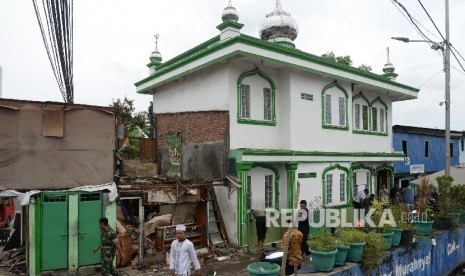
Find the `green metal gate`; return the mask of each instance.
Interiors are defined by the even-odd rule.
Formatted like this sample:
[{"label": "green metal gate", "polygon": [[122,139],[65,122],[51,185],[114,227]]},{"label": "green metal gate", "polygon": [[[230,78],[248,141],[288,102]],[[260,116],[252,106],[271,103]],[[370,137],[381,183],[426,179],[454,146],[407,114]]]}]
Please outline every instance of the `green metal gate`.
[{"label": "green metal gate", "polygon": [[102,203],[102,193],[83,193],[79,194],[78,219],[78,236],[79,240],[78,243],[78,263],[80,267],[83,266],[91,265],[100,263],[100,251],[95,254],[91,251],[101,243],[101,232],[98,228],[98,222],[102,215],[103,204]]},{"label": "green metal gate", "polygon": [[68,199],[67,194],[51,193],[44,193],[41,195],[42,203],[42,222],[41,241],[42,245],[41,250],[41,264],[42,270],[49,270],[64,269],[68,267]]}]

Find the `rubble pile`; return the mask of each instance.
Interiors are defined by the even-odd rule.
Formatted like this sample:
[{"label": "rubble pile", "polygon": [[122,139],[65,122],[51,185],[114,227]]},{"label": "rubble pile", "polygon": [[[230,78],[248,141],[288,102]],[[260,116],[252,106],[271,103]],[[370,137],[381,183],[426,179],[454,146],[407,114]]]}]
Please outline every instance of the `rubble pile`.
[{"label": "rubble pile", "polygon": [[0,275],[16,275],[26,273],[26,252],[24,247],[17,249],[13,249],[8,251],[4,251],[0,252]]}]

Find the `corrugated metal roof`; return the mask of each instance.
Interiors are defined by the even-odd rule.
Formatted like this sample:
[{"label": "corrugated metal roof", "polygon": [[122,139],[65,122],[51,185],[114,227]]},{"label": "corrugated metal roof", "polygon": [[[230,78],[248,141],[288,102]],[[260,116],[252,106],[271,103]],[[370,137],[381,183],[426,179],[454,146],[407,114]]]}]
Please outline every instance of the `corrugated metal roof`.
[{"label": "corrugated metal roof", "polygon": [[[445,130],[443,129],[429,128],[416,127],[412,126],[399,125],[395,125],[392,127],[393,133],[405,133],[431,136],[444,137],[445,135]],[[465,133],[464,131],[451,131],[451,137],[454,138],[458,139],[459,138],[464,137]]]}]

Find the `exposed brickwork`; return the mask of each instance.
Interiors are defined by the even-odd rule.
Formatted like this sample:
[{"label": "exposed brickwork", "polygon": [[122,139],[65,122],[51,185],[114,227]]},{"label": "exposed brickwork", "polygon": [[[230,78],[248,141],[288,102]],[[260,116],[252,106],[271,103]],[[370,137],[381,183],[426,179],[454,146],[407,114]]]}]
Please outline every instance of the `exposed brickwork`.
[{"label": "exposed brickwork", "polygon": [[229,116],[227,111],[208,111],[206,112],[193,112],[170,114],[160,114],[156,115],[156,124],[157,142],[158,146],[167,146],[166,142],[161,137],[165,134],[178,132],[182,133],[182,140],[183,144],[198,144],[202,143],[224,141],[227,133],[229,122]]}]

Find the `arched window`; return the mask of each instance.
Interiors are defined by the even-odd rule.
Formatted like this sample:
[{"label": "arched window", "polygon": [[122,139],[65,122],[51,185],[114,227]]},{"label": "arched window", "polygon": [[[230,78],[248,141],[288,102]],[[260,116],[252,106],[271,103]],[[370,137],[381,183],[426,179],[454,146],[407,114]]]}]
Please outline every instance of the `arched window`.
[{"label": "arched window", "polygon": [[325,86],[322,92],[322,124],[323,128],[333,129],[348,130],[348,114],[347,109],[348,99],[348,95],[344,88],[343,88],[336,82]]},{"label": "arched window", "polygon": [[257,124],[273,126],[276,125],[275,95],[276,87],[272,79],[263,72],[257,69],[257,70],[244,73],[238,78],[238,102],[237,113],[238,123],[249,124]]},{"label": "arched window", "polygon": [[348,188],[349,178],[349,169],[346,168],[338,164],[336,164],[325,169],[322,174],[323,186],[323,192],[322,190],[323,198],[323,206],[333,206],[347,204],[349,200],[349,192]]},{"label": "arched window", "polygon": [[361,93],[353,97],[352,101],[353,119],[353,132],[366,132],[370,131],[370,114],[371,106],[369,100]]},{"label": "arched window", "polygon": [[387,125],[388,111],[388,107],[379,97],[373,101],[371,105],[371,131],[374,132],[378,133],[387,134],[388,132]]}]

